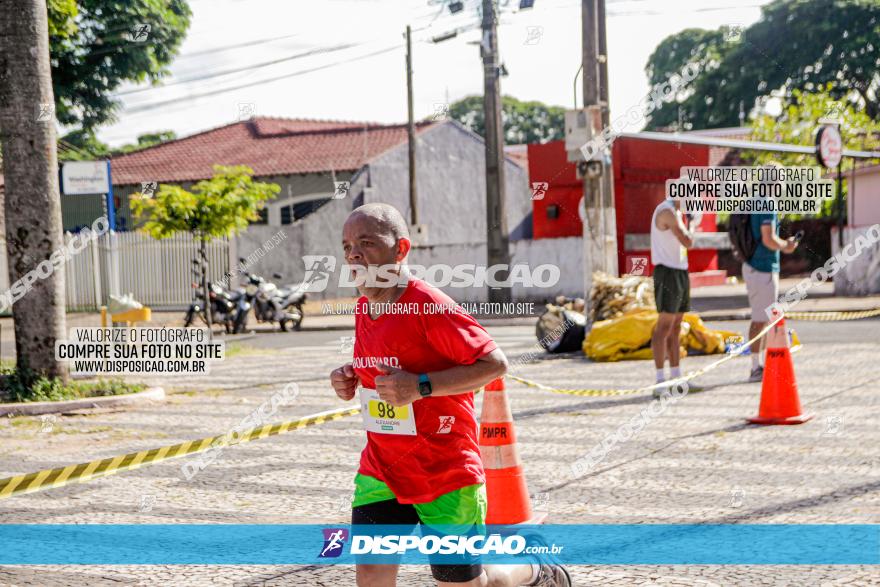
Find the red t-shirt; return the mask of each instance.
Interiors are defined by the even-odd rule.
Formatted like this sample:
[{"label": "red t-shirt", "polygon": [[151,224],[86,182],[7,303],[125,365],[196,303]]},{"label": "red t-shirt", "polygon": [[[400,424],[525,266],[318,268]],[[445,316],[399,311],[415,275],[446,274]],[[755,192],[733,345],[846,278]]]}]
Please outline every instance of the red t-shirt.
[{"label": "red t-shirt", "polygon": [[[367,432],[367,444],[362,453],[359,472],[386,482],[400,503],[427,503],[444,494],[466,486],[485,482],[477,438],[478,428],[474,410],[474,394],[470,392],[450,396],[421,398],[411,404],[417,435],[404,435]],[[479,323],[459,307],[443,292],[419,279],[411,278],[406,289],[396,303],[396,311],[383,312],[375,321],[371,318],[366,296],[358,299],[353,367],[363,387],[375,390],[374,377],[383,374],[374,364],[389,364],[414,374],[436,372],[460,365],[469,365],[498,347]]]}]

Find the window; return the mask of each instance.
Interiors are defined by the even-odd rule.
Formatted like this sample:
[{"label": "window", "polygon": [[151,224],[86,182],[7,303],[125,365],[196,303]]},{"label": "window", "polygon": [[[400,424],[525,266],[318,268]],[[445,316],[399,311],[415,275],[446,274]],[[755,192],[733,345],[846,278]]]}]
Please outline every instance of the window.
[{"label": "window", "polygon": [[317,199],[304,201],[280,207],[280,220],[282,225],[288,225],[307,216],[317,210],[332,198],[321,198]]}]

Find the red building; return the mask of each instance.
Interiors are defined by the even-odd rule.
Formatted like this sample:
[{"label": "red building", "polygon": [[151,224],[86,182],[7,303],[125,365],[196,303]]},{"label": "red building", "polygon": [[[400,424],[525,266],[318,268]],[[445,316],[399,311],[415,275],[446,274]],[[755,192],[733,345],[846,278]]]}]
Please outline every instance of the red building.
[{"label": "red building", "polygon": [[[661,142],[642,139],[632,136],[621,136],[614,141],[612,154],[618,247],[618,265],[621,273],[631,272],[633,257],[648,257],[648,274],[654,269],[650,264],[650,224],[654,208],[665,198],[665,181],[679,177],[681,167],[717,165],[726,151],[706,145]],[[547,184],[545,197],[533,201],[533,239],[582,236],[582,224],[579,208],[583,195],[583,181],[577,177],[575,164],[567,161],[564,140],[549,143],[528,145],[529,177],[533,188],[539,181]],[[689,251],[689,263],[692,276],[692,282],[704,284],[723,282],[725,273],[718,271],[717,249],[713,248],[699,248]],[[717,229],[715,215],[706,214],[699,225],[699,233],[715,233]]]}]

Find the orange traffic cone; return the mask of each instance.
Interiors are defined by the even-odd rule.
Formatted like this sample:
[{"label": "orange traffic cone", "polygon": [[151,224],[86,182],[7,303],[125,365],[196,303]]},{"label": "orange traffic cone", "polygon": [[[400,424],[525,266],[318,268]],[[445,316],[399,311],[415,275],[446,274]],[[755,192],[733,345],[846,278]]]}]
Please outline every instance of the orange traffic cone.
[{"label": "orange traffic cone", "polygon": [[503,377],[491,382],[485,386],[480,427],[480,452],[486,476],[486,485],[488,504],[486,523],[492,525],[504,525],[531,522],[532,512],[526,481],[517,449],[511,411],[507,400]]},{"label": "orange traffic cone", "polygon": [[752,423],[767,425],[786,425],[801,424],[811,419],[813,415],[804,415],[800,404],[788,337],[784,318],[774,325],[767,336],[765,367],[762,382],[762,391],[758,416],[747,420]]}]

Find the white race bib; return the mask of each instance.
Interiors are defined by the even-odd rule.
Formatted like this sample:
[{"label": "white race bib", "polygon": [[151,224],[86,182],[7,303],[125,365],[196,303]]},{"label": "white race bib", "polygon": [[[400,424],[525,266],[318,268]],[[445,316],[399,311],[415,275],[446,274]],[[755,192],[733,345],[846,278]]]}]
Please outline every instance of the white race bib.
[{"label": "white race bib", "polygon": [[382,400],[374,389],[360,388],[361,411],[365,429],[370,432],[383,434],[412,435],[417,435],[412,405],[396,407]]}]

